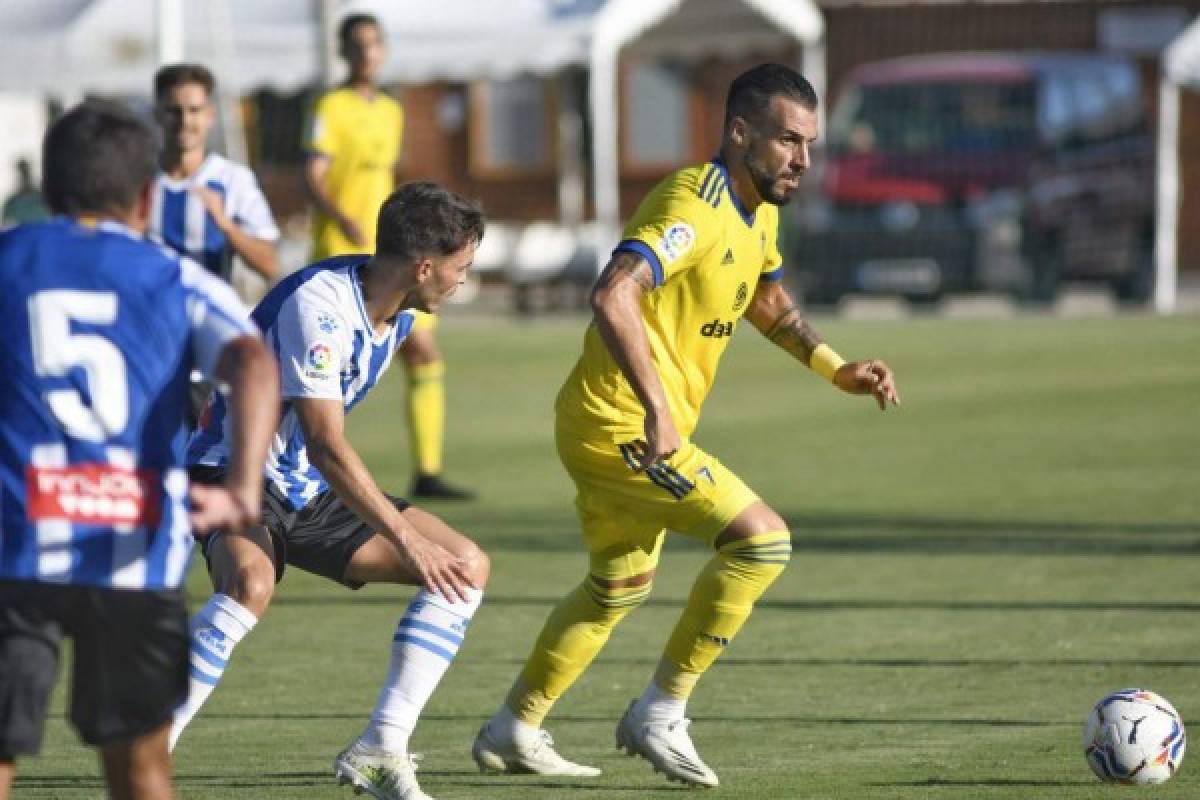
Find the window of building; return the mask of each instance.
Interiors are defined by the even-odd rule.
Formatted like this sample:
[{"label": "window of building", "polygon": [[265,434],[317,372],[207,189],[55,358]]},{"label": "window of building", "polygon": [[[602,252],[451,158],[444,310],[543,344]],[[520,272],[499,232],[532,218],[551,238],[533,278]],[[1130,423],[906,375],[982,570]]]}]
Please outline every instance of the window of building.
[{"label": "window of building", "polygon": [[631,66],[627,74],[625,104],[625,155],[629,164],[636,166],[674,166],[687,161],[691,154],[688,76],[683,68],[661,62],[642,62]]},{"label": "window of building", "polygon": [[483,81],[473,84],[471,92],[470,161],[472,173],[482,174],[542,172],[553,166],[553,140],[550,123],[552,118],[548,86],[540,79],[529,75],[505,80]]}]

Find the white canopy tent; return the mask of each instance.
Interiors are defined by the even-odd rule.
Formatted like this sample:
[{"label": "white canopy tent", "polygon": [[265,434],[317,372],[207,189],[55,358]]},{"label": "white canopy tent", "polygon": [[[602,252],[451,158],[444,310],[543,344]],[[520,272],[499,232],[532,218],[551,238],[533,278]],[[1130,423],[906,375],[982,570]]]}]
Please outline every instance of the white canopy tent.
[{"label": "white canopy tent", "polygon": [[[0,6],[0,89],[39,91],[70,96],[86,91],[116,93],[144,92],[164,42],[170,56],[216,64],[228,57],[233,67],[222,77],[225,87],[235,95],[266,86],[286,90],[318,82],[321,69],[320,0],[277,0],[184,2],[180,0],[6,0]],[[521,73],[551,74],[566,64],[585,62],[590,31],[598,0],[456,0],[447,3],[421,0],[334,0],[335,16],[363,10],[378,15],[392,40],[383,80],[419,83],[434,80],[468,80],[481,77],[502,78]]]},{"label": "white canopy tent", "polygon": [[[550,75],[571,64],[590,67],[595,197],[600,243],[615,235],[619,213],[617,66],[621,51],[686,59],[737,55],[799,42],[803,45],[803,70],[823,97],[825,80],[824,21],[813,0],[455,0],[446,3],[427,0],[204,0],[5,0],[0,5],[0,90],[38,91],[73,99],[85,92],[147,94],[150,76],[158,64],[179,58],[212,64],[227,98],[258,88],[293,89],[320,81],[328,40],[321,23],[355,10],[378,15],[392,40],[383,79],[415,83],[439,80],[497,79],[522,74]],[[564,163],[560,189],[566,219],[582,215],[582,177]],[[559,130],[579,129],[578,110],[563,108]]]},{"label": "white canopy tent", "polygon": [[[245,161],[233,98],[259,88],[291,90],[336,78],[329,68],[332,30],[341,16],[355,11],[376,14],[390,38],[389,54],[381,79],[411,83],[506,78],[521,74],[551,75],[568,65],[585,63],[593,19],[603,0],[455,0],[446,3],[427,0],[203,0],[5,0],[0,6],[0,90],[49,94],[71,102],[86,93],[148,95],[151,75],[159,64],[183,60],[202,62],[214,68],[221,89],[223,137],[230,156]],[[560,106],[560,197],[569,218],[582,215],[583,184],[577,136],[582,110]]]},{"label": "white canopy tent", "polygon": [[1180,111],[1181,87],[1200,88],[1200,17],[1164,50],[1159,93],[1159,118],[1157,166],[1157,198],[1155,247],[1156,275],[1154,309],[1161,313],[1171,313],[1176,305],[1179,212],[1181,199],[1180,184]]},{"label": "white canopy tent", "polygon": [[681,58],[696,58],[714,55],[733,56],[798,41],[803,45],[803,71],[823,98],[825,85],[824,21],[813,0],[610,0],[596,17],[589,57],[591,76],[590,99],[592,125],[594,198],[597,220],[597,258],[606,260],[608,245],[615,245],[619,227],[619,152],[618,61],[622,49],[652,56],[666,55]]}]

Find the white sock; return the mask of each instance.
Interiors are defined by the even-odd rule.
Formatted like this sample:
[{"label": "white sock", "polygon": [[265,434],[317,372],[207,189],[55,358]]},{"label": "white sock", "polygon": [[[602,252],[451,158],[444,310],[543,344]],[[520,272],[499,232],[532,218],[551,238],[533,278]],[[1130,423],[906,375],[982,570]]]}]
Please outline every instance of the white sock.
[{"label": "white sock", "polygon": [[189,689],[187,699],[174,713],[169,740],[169,749],[173,750],[180,735],[211,694],[222,676],[233,649],[258,622],[254,614],[227,595],[215,593],[193,618],[191,628]]},{"label": "white sock", "polygon": [[539,731],[537,727],[525,722],[516,716],[507,704],[502,704],[498,711],[492,717],[490,723],[496,731],[518,745],[530,745],[537,741]]},{"label": "white sock", "polygon": [[361,738],[362,744],[392,753],[408,753],[408,739],[416,725],[417,719],[461,645],[468,623],[480,604],[483,592],[471,589],[468,602],[452,602],[437,594],[424,590],[418,591],[395,630],[388,673],[369,722]]},{"label": "white sock", "polygon": [[655,682],[651,681],[644,692],[635,703],[634,710],[635,714],[648,722],[655,722],[668,723],[683,719],[685,715],[687,700],[678,698],[662,690]]}]

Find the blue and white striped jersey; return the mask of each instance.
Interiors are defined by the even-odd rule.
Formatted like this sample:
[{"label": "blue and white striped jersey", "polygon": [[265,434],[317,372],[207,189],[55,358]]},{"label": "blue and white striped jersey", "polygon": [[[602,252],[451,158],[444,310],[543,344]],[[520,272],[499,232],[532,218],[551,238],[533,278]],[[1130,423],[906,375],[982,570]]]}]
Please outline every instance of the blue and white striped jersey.
[{"label": "blue and white striped jersey", "polygon": [[[347,413],[369,393],[390,363],[395,350],[411,330],[414,317],[411,311],[400,312],[385,332],[377,335],[368,319],[357,270],[370,258],[364,254],[331,258],[298,271],[276,285],[255,309],[251,317],[261,327],[280,364],[283,405],[280,425],[270,447],[265,476],[297,511],[329,487],[315,466],[310,463],[301,427],[290,401],[299,398],[339,399]],[[229,430],[224,399],[215,395],[189,445],[187,463],[223,467],[228,461]]]},{"label": "blue and white striped jersey", "polygon": [[257,331],[231,289],[193,262],[170,255],[124,226],[107,222],[91,227],[62,218],[15,228],[0,235],[0,333],[5,344],[0,350],[0,531],[0,579],[131,589],[172,589],[181,585],[192,544],[185,503],[188,484],[183,466],[190,372],[194,367],[211,376],[221,351],[231,339]]},{"label": "blue and white striped jersey", "polygon": [[231,277],[233,248],[193,189],[204,186],[222,196],[225,214],[250,236],[270,241],[279,240],[280,234],[266,200],[253,174],[248,168],[211,152],[196,173],[183,180],[175,180],[160,172],[153,189],[151,214],[148,235],[151,239],[195,260],[211,272],[227,280]]}]

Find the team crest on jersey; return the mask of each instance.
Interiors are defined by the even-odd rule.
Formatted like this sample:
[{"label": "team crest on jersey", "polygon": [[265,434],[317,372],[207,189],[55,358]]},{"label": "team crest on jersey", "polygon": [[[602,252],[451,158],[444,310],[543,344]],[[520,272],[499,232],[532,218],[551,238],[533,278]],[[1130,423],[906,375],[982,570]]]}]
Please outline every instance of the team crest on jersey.
[{"label": "team crest on jersey", "polygon": [[327,334],[332,334],[338,329],[338,321],[334,316],[326,312],[320,312],[317,316],[317,322],[320,329]]},{"label": "team crest on jersey", "polygon": [[733,307],[733,312],[738,312],[744,308],[748,299],[748,284],[745,282],[741,282],[737,290]]},{"label": "team crest on jersey", "polygon": [[660,241],[660,249],[667,258],[668,262],[673,262],[685,254],[693,245],[695,241],[695,233],[693,227],[685,223],[676,223],[669,228]]},{"label": "team crest on jersey", "polygon": [[319,380],[326,380],[332,377],[333,371],[333,357],[332,350],[329,345],[323,342],[316,342],[309,348],[306,359],[307,367],[305,373],[307,377]]}]

